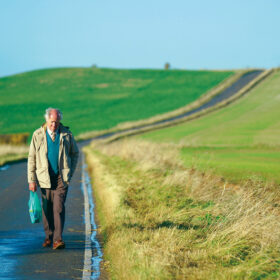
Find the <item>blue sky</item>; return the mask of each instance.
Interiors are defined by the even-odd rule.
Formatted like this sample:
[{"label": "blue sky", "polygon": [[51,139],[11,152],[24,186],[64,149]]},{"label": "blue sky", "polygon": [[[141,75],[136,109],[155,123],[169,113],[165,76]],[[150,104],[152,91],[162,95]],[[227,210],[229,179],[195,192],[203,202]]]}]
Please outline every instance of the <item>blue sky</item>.
[{"label": "blue sky", "polygon": [[139,1],[127,0],[37,0],[0,0],[0,77],[35,69],[55,67],[88,67],[95,64],[99,67],[128,68],[163,68],[165,62],[169,62],[173,68],[184,69],[225,69],[255,67],[262,67],[267,68],[280,66],[280,38],[279,34],[280,24],[280,0],[237,0],[233,1],[217,0],[198,0],[194,1],[182,0],[143,0]]}]

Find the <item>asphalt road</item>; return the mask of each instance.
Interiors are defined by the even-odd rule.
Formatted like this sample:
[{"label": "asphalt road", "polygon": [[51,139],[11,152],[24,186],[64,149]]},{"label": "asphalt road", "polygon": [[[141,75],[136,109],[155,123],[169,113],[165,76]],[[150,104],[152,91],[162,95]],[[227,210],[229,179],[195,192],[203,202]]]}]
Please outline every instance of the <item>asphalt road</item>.
[{"label": "asphalt road", "polygon": [[[82,279],[82,272],[84,264],[85,235],[84,212],[84,199],[81,187],[81,170],[82,164],[80,158],[77,169],[71,181],[66,202],[66,219],[63,237],[66,244],[66,250],[54,250],[51,248],[42,248],[41,244],[44,240],[43,224],[31,224],[27,205],[29,198],[29,193],[26,175],[27,173],[27,163],[23,162],[10,165],[8,169],[0,171],[0,275],[0,279],[24,279],[29,280],[54,279]],[[80,148],[84,144],[78,144]],[[40,195],[40,190],[36,192]]]},{"label": "asphalt road", "polygon": [[[82,279],[84,263],[85,239],[84,208],[84,199],[81,186],[82,161],[81,163],[81,156],[76,171],[73,177],[70,185],[66,203],[66,219],[64,233],[63,237],[66,244],[66,250],[53,250],[50,248],[42,248],[41,245],[44,239],[44,235],[42,223],[38,224],[31,224],[27,204],[29,197],[29,193],[26,175],[27,175],[27,162],[11,164],[8,169],[0,171],[0,280],[5,279],[43,280],[76,279]],[[222,101],[235,94],[241,88],[263,71],[255,71],[242,77],[234,84],[213,100],[188,114],[194,113],[207,107],[212,106]],[[90,142],[86,141],[79,144],[80,152],[82,146]],[[103,138],[111,136],[112,133],[95,138]],[[163,121],[166,122],[171,121],[175,118]],[[185,115],[175,117],[177,118],[184,117]]]}]

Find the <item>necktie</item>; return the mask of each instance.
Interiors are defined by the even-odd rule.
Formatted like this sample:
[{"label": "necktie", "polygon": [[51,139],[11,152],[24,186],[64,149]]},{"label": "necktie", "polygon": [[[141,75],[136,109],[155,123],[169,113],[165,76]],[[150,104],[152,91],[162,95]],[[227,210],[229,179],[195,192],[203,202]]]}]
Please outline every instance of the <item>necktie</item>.
[{"label": "necktie", "polygon": [[55,141],[56,133],[54,131],[51,136],[52,141],[54,142]]}]

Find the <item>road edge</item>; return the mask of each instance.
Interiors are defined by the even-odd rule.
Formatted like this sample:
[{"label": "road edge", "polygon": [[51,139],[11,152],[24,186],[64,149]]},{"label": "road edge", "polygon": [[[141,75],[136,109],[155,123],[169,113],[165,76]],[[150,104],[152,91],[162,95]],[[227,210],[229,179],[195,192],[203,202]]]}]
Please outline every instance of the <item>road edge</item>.
[{"label": "road edge", "polygon": [[[94,205],[93,201],[90,181],[89,176],[86,171],[87,166],[85,162],[85,158],[82,152],[82,179],[81,186],[84,197],[84,211],[85,233],[85,242],[84,263],[82,280],[99,279],[101,273],[100,266],[102,259],[103,253],[102,255],[101,247],[97,238],[96,230],[97,232],[97,226],[94,217],[95,213],[94,212]],[[93,250],[95,250],[97,254],[93,255]]]}]

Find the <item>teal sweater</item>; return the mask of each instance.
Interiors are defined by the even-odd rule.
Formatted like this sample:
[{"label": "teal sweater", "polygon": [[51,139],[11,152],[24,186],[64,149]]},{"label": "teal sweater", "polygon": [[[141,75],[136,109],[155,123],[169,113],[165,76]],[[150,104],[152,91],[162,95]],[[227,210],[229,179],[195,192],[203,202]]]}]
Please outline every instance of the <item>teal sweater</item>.
[{"label": "teal sweater", "polygon": [[47,152],[49,167],[49,172],[51,176],[58,175],[59,172],[58,167],[59,148],[60,136],[60,135],[58,132],[56,135],[55,141],[53,142],[48,132],[46,130],[47,140],[47,146],[48,154]]}]

